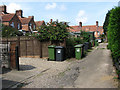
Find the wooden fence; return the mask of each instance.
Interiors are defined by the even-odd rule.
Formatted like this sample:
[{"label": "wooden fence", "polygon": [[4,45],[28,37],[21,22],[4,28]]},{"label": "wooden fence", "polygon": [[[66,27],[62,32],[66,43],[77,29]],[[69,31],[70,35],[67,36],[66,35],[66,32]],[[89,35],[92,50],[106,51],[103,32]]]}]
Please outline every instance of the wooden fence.
[{"label": "wooden fence", "polygon": [[[48,57],[48,46],[52,44],[51,43],[51,41],[47,41],[41,42],[35,38],[33,37],[29,37],[31,36],[27,37],[29,36],[25,37],[27,36],[22,36],[20,37],[5,38],[2,38],[2,42],[7,42],[7,41],[12,43],[13,42],[17,42],[17,44],[19,47],[19,56],[22,57],[40,57],[40,58],[44,57]],[[66,45],[65,41],[62,43],[52,43],[54,45],[58,45],[66,47]]]}]

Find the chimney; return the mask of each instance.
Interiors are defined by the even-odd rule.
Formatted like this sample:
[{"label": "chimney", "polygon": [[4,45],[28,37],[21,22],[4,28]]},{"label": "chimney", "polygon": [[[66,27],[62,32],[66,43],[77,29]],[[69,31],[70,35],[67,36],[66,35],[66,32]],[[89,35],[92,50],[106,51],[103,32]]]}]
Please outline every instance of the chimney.
[{"label": "chimney", "polygon": [[22,18],[23,16],[23,11],[21,10],[16,10],[16,15]]},{"label": "chimney", "polygon": [[34,20],[34,16],[28,16],[28,18],[33,18]]},{"label": "chimney", "polygon": [[96,21],[96,26],[98,26],[98,21]]},{"label": "chimney", "polygon": [[52,21],[54,20],[50,19],[50,23],[54,22]]},{"label": "chimney", "polygon": [[2,5],[4,6],[0,6],[0,12],[2,12],[6,14],[7,12],[6,13],[7,9],[6,11],[6,5]]},{"label": "chimney", "polygon": [[79,22],[79,26],[82,27],[82,22]]}]

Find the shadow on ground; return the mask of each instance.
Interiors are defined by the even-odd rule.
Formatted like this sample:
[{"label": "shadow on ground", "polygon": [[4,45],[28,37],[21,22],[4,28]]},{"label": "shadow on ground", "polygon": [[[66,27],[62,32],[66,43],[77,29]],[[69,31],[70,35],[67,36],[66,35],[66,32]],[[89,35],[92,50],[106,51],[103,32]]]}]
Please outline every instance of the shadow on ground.
[{"label": "shadow on ground", "polygon": [[[11,88],[12,88],[14,85],[17,85],[16,88],[20,88],[30,83],[20,83],[21,82],[11,81],[11,80],[2,79],[2,90],[16,90]],[[17,84],[18,84],[18,85]]]},{"label": "shadow on ground", "polygon": [[7,73],[11,71],[11,69],[3,67],[2,70],[2,74],[3,74]]},{"label": "shadow on ground", "polygon": [[36,67],[29,65],[20,65],[20,71],[31,70],[36,68]]}]

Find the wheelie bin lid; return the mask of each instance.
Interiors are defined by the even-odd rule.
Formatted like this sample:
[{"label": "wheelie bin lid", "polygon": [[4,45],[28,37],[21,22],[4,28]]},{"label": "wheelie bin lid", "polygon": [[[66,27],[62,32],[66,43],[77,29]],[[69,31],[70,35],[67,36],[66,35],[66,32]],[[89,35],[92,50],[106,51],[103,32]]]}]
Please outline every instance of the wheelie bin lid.
[{"label": "wheelie bin lid", "polygon": [[82,47],[84,45],[82,44],[78,44],[78,45],[73,46],[75,47]]},{"label": "wheelie bin lid", "polygon": [[56,46],[54,45],[49,45],[48,48],[54,48]]},{"label": "wheelie bin lid", "polygon": [[65,47],[62,46],[56,46],[55,49],[61,49]]}]

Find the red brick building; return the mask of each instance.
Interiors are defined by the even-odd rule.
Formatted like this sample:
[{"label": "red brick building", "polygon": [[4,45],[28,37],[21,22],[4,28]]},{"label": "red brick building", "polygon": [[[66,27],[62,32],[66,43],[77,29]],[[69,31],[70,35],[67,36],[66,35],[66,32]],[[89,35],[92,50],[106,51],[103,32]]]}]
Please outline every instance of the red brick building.
[{"label": "red brick building", "polygon": [[23,11],[21,10],[16,10],[16,13],[7,13],[7,9],[5,5],[1,6],[0,7],[0,15],[2,18],[2,23],[5,25],[12,26],[12,27],[22,31],[29,32],[34,32],[36,29],[36,25],[34,20],[34,16],[28,16],[28,19],[27,17],[23,17]]},{"label": "red brick building", "polygon": [[4,6],[0,6],[0,11],[1,9],[0,14],[2,20],[2,24],[9,26],[10,26],[17,29],[18,30],[22,29],[21,22],[16,14],[12,13],[7,13],[5,4]]},{"label": "red brick building", "polygon": [[23,17],[23,11],[21,10],[16,10],[16,14],[19,18],[22,24],[22,30],[26,32],[32,32],[36,30],[36,25],[34,20],[34,16],[28,16],[28,19],[27,17]]},{"label": "red brick building", "polygon": [[39,26],[45,25],[44,19],[43,21],[35,21],[36,27],[41,27]]},{"label": "red brick building", "polygon": [[80,21],[78,26],[70,26],[71,28],[70,27],[70,32],[75,33],[80,33],[81,29],[83,31],[90,32],[94,32],[96,38],[99,38],[100,35],[103,34],[103,26],[99,26],[98,23],[98,21],[96,21],[96,25],[92,25],[82,26],[82,21],[81,23]]}]

